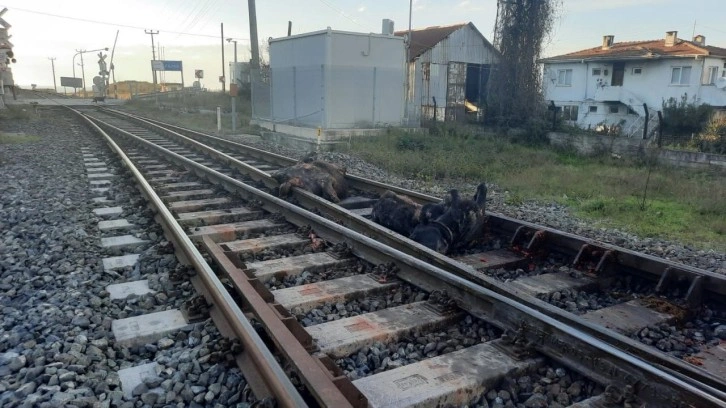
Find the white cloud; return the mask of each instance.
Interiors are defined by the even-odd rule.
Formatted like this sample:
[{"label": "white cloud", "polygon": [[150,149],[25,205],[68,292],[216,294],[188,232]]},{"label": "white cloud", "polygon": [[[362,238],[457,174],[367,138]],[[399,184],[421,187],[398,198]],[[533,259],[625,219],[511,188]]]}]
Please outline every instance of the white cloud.
[{"label": "white cloud", "polygon": [[357,8],[357,12],[362,13],[366,11],[367,7],[365,6],[361,6]]}]

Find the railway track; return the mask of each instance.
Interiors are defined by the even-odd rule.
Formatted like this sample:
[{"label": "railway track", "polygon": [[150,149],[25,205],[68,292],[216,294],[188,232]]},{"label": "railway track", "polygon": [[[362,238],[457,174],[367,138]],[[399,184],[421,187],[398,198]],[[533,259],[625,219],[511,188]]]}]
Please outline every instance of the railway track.
[{"label": "railway track", "polygon": [[[266,380],[254,390],[261,395],[274,395],[281,405],[295,406],[298,397],[325,406],[340,406],[344,402],[357,406],[465,405],[516,372],[528,372],[557,362],[593,381],[603,392],[581,404],[645,402],[657,406],[723,406],[724,388],[718,374],[663,354],[626,336],[629,331],[672,321],[673,317],[664,312],[671,301],[659,299],[657,314],[639,297],[579,316],[551,305],[554,293],[569,294],[617,281],[620,273],[657,283],[654,292],[666,293],[670,283],[688,280],[689,288],[682,302],[674,302],[685,318],[701,305],[724,293],[723,281],[713,274],[489,213],[488,238],[483,246],[449,259],[365,219],[377,195],[388,189],[409,195],[420,202],[433,202],[437,199],[352,176],[348,177],[356,194],[336,206],[300,189],[294,192],[295,206],[261,190],[273,191],[277,184],[269,176],[269,171],[292,164],[290,159],[179,128],[161,129],[150,121],[115,113],[88,112],[98,127],[116,138],[116,149],[123,145],[129,155],[124,160],[131,169],[138,167],[149,182],[141,181],[142,188],[159,213],[181,256],[194,266],[202,282],[198,287],[213,304],[212,316],[233,330],[253,356],[248,366]],[[412,336],[426,341],[416,362],[390,356],[385,367],[355,374],[344,363],[353,356],[368,358],[370,350],[395,345]],[[286,367],[279,366],[250,331],[249,323],[231,301],[234,296],[259,323]],[[458,345],[427,342],[425,333],[463,331],[473,325],[485,333]],[[296,372],[295,382],[305,384],[302,397],[283,372]],[[507,283],[496,276],[517,276]],[[202,253],[189,244],[194,240]]]}]

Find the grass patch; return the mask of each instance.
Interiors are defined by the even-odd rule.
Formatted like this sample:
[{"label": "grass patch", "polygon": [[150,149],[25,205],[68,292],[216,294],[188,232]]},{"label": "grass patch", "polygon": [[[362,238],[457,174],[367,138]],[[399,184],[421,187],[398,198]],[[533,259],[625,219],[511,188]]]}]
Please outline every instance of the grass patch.
[{"label": "grass patch", "polygon": [[[222,110],[222,134],[232,134],[231,103],[230,96],[215,92],[204,92],[195,94],[171,98],[161,96],[158,104],[151,98],[130,100],[124,106],[130,111],[165,122],[176,124],[180,126],[208,133],[217,133],[217,124],[216,107],[220,106]],[[236,102],[237,118],[236,133],[255,133],[254,129],[249,126],[251,115],[250,99],[238,98]]]},{"label": "grass patch", "polygon": [[32,142],[40,140],[40,137],[33,135],[27,135],[23,133],[6,133],[0,132],[0,145],[9,144],[18,144]]},{"label": "grass patch", "polygon": [[720,170],[708,171],[653,165],[645,206],[642,210],[641,206],[648,171],[647,160],[619,159],[606,155],[583,157],[573,153],[544,146],[533,147],[510,142],[506,137],[488,133],[443,132],[436,135],[412,135],[393,129],[383,136],[353,139],[350,149],[352,153],[402,176],[418,178],[429,182],[445,180],[477,182],[483,180],[496,183],[501,189],[509,192],[505,200],[508,204],[518,205],[528,200],[562,203],[574,209],[577,214],[592,220],[601,225],[620,228],[643,236],[668,238],[701,248],[711,248],[726,252],[726,174]]}]

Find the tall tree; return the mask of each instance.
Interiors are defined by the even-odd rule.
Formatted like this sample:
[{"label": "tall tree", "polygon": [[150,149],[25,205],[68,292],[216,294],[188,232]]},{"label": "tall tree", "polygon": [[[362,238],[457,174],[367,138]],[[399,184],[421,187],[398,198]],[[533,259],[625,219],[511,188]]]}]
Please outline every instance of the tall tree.
[{"label": "tall tree", "polygon": [[497,13],[494,37],[494,44],[500,53],[500,60],[492,72],[489,83],[488,116],[496,122],[503,125],[521,125],[534,115],[539,115],[544,107],[541,89],[541,73],[536,61],[540,58],[544,43],[552,28],[559,0],[497,0]]}]

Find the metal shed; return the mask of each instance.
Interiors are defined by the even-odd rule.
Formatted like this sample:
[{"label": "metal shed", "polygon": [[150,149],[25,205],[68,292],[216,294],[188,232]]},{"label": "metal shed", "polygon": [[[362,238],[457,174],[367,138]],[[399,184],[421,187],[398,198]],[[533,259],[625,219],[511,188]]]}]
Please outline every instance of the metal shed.
[{"label": "metal shed", "polygon": [[[467,110],[472,111],[483,107],[486,99],[486,88],[491,68],[498,60],[498,52],[470,21],[469,23],[424,28],[411,31],[411,37],[408,68],[410,73],[408,100],[413,102],[415,106],[420,107],[421,119],[443,121],[464,120]],[[398,31],[394,34],[402,37],[408,35],[408,31]]]},{"label": "metal shed", "polygon": [[326,129],[370,128],[401,125],[404,113],[405,51],[403,39],[392,35],[354,33],[328,29],[319,31],[270,40],[271,98],[271,119],[272,123]]}]

